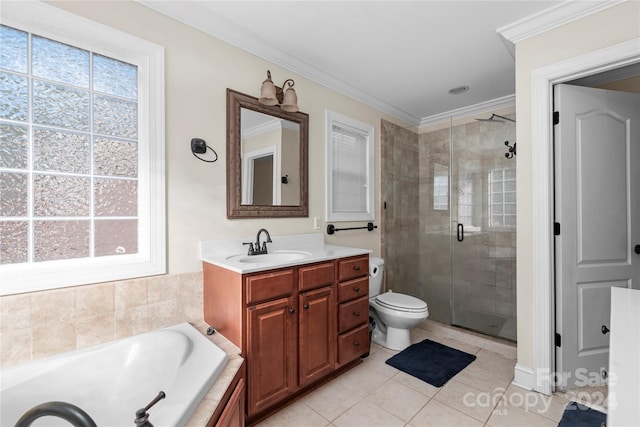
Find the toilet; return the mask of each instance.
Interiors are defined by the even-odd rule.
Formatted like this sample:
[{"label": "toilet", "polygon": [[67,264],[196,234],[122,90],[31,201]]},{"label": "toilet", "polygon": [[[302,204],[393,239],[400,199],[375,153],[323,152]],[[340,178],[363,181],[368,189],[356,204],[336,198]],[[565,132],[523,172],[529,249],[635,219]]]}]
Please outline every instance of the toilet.
[{"label": "toilet", "polygon": [[427,319],[428,315],[427,303],[415,297],[390,291],[380,294],[384,267],[384,260],[376,257],[370,257],[369,286],[369,300],[370,314],[375,324],[372,333],[373,342],[393,350],[403,350],[411,344],[410,335],[410,329]]}]

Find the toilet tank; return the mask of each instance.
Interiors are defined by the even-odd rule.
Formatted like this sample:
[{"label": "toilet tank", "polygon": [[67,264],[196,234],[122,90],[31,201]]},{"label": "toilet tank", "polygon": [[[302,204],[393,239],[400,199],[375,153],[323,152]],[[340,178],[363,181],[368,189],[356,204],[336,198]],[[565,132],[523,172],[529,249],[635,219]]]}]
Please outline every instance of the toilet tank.
[{"label": "toilet tank", "polygon": [[374,257],[370,257],[369,262],[369,297],[375,296],[379,294],[381,290],[382,281],[384,268],[384,261],[382,258]]}]

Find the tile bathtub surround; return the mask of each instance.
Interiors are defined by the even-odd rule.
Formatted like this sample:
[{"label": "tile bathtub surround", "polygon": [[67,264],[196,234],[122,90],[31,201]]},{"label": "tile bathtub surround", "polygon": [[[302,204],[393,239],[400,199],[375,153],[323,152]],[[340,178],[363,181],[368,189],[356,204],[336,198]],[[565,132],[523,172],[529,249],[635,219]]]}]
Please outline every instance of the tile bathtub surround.
[{"label": "tile bathtub surround", "polygon": [[193,322],[203,320],[202,272],[193,272],[174,275],[156,276],[144,278],[0,297],[0,368],[27,362],[60,353],[103,343],[187,321]]},{"label": "tile bathtub surround", "polygon": [[319,426],[337,427],[344,426],[404,426],[411,427],[434,426],[501,426],[516,425],[539,426],[556,426],[561,418],[564,406],[570,401],[562,395],[546,396],[511,385],[516,355],[514,344],[427,320],[412,332],[412,342],[419,342],[427,338],[476,355],[476,360],[442,387],[437,388],[385,364],[385,360],[397,353],[374,344],[371,355],[360,365],[305,396],[260,423],[258,427]]}]

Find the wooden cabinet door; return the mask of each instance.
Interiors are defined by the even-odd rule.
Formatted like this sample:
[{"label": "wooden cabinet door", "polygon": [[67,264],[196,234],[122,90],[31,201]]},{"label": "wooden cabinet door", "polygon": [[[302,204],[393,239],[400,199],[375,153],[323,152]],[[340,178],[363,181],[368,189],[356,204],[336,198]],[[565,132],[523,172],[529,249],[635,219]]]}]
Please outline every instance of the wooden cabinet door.
[{"label": "wooden cabinet door", "polygon": [[300,294],[299,303],[299,376],[300,386],[303,386],[333,371],[335,364],[335,345],[336,339],[335,316],[335,309],[336,305],[333,287],[326,287]]},{"label": "wooden cabinet door", "polygon": [[248,332],[247,352],[248,368],[248,414],[252,415],[278,402],[296,389],[297,366],[296,329],[297,316],[293,297],[288,297],[248,307]]},{"label": "wooden cabinet door", "polygon": [[237,384],[227,404],[218,421],[215,425],[215,427],[244,427],[245,425],[244,411],[245,389],[245,381],[242,377]]}]

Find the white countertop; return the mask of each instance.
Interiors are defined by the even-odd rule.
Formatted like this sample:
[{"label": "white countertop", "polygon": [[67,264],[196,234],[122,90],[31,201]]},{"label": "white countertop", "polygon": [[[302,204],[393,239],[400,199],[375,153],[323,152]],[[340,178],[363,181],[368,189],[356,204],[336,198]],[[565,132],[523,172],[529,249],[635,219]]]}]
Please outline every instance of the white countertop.
[{"label": "white countertop", "polygon": [[[240,262],[238,258],[247,258],[248,246],[242,243],[255,243],[256,236],[241,239],[200,241],[200,259],[205,262],[243,274],[253,272],[281,268],[290,266],[307,264],[340,258],[366,254],[371,254],[371,250],[366,249],[324,244],[324,236],[321,232],[312,234],[284,235],[271,235],[272,243],[267,243],[268,253],[275,253],[287,251],[308,253],[304,258],[288,261],[272,263],[256,262]],[[266,238],[264,232],[260,237],[262,243]]]}]

